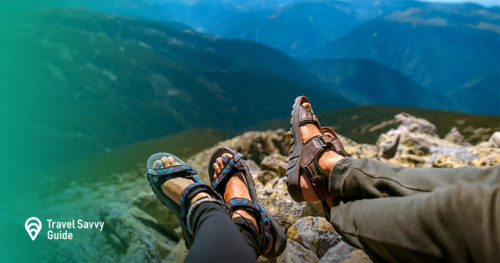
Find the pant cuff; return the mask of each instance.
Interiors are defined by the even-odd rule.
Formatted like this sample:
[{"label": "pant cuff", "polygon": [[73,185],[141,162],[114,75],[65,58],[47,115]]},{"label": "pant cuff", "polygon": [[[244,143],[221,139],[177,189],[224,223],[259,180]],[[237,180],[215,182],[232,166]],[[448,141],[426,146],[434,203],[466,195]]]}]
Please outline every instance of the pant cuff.
[{"label": "pant cuff", "polygon": [[353,159],[349,157],[345,157],[336,163],[337,164],[333,167],[329,176],[329,191],[332,196],[337,197],[342,197],[342,185],[347,174],[348,169],[353,163],[354,159]]}]

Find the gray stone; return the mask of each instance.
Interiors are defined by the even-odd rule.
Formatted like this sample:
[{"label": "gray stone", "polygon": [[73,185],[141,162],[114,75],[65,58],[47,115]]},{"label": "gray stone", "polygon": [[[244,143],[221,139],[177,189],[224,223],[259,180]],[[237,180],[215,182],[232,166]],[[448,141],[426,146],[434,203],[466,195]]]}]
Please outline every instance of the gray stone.
[{"label": "gray stone", "polygon": [[287,234],[288,238],[299,243],[304,247],[314,252],[318,257],[322,257],[326,252],[330,248],[337,244],[341,239],[340,235],[338,235],[331,224],[323,217],[314,217],[308,216],[299,219],[293,226],[288,229]]},{"label": "gray stone", "polygon": [[320,259],[319,263],[328,263],[335,262],[333,263],[342,262],[349,262],[368,263],[372,263],[372,261],[364,251],[351,246],[345,242],[341,241],[336,245],[328,250],[324,256]]},{"label": "gray stone", "polygon": [[293,241],[294,240],[289,239],[285,250],[282,255],[279,256],[276,261],[278,263],[315,263],[319,261],[319,259],[316,254],[312,251],[307,249],[297,242]]}]

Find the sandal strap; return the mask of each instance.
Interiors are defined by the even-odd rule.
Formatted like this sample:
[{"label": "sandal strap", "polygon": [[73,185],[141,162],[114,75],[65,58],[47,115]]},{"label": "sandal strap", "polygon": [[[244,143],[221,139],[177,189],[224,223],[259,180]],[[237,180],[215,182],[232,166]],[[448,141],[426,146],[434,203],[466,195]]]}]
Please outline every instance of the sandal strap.
[{"label": "sandal strap", "polygon": [[271,222],[269,218],[261,208],[250,200],[245,198],[232,198],[225,204],[228,208],[229,214],[233,214],[234,210],[238,208],[243,209],[248,212],[255,216],[261,230],[259,234],[261,236],[259,245],[262,251],[265,251],[269,244],[272,240],[272,233],[271,229],[272,227]]},{"label": "sandal strap", "polygon": [[224,167],[224,169],[218,174],[213,183],[213,188],[217,191],[222,193],[223,191],[222,190],[225,184],[230,177],[232,175],[236,172],[244,172],[245,170],[245,166],[244,155],[238,152],[237,152],[227,163]]},{"label": "sandal strap", "polygon": [[307,108],[302,106],[303,103],[308,102],[309,102],[305,96],[301,100],[300,106],[298,112],[298,122],[299,126],[301,126],[305,124],[312,124],[321,129],[321,126],[319,121],[316,115],[311,111]]},{"label": "sandal strap", "polygon": [[165,182],[171,179],[179,177],[187,178],[199,183],[202,182],[198,175],[196,170],[191,167],[187,165],[177,165],[175,166],[169,166],[171,167],[153,169],[153,168],[148,169],[147,173],[151,176],[151,182],[157,186],[161,186]]},{"label": "sandal strap", "polygon": [[202,182],[197,182],[187,186],[184,190],[180,198],[180,206],[181,210],[180,212],[181,216],[185,221],[187,214],[187,213],[190,209],[191,203],[192,198],[199,193],[204,192],[208,194],[213,198],[219,200],[223,200],[221,196],[211,187],[207,185]]},{"label": "sandal strap", "polygon": [[331,139],[325,135],[316,135],[308,140],[303,146],[302,157],[300,161],[300,169],[305,172],[306,175],[313,186],[313,188],[319,198],[323,199],[330,196],[328,189],[328,176],[323,172],[318,163],[319,157],[322,153],[328,150],[335,150]]},{"label": "sandal strap", "polygon": [[328,133],[333,135],[333,138],[331,138],[327,136],[327,138],[329,138],[333,146],[333,149],[336,153],[341,155],[345,157],[347,155],[343,146],[338,136],[331,127],[322,127],[320,131],[324,134]]}]

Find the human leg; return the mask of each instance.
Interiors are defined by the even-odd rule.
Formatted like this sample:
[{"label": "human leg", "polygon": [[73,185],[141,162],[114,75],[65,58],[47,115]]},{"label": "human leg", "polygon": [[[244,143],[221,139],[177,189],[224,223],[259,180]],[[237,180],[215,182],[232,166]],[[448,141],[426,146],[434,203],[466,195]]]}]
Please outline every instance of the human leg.
[{"label": "human leg", "polygon": [[467,182],[482,183],[490,185],[495,184],[500,184],[500,166],[483,169],[470,167],[458,168],[414,168],[400,167],[369,159],[360,159],[344,158],[336,163],[331,171],[329,178],[329,190],[332,195],[336,197],[354,199],[373,198],[393,196],[405,196],[420,193],[433,191],[436,187],[444,187],[462,182]]},{"label": "human leg", "polygon": [[460,262],[464,261],[485,262],[493,262],[500,258],[500,185],[491,185],[468,183],[458,183],[452,186],[436,188],[433,192],[416,194],[404,197],[391,197],[359,200],[341,204],[332,208],[331,221],[337,231],[350,243],[365,250],[370,254],[390,262],[413,261],[443,261]]}]

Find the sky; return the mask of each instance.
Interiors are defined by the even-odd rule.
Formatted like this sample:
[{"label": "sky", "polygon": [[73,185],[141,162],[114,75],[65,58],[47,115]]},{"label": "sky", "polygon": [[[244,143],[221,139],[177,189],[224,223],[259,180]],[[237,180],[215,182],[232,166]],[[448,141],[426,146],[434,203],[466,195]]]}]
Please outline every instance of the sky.
[{"label": "sky", "polygon": [[427,2],[431,2],[450,3],[455,3],[466,2],[470,2],[480,4],[487,6],[490,6],[495,5],[500,6],[500,0],[422,0],[421,1]]}]

